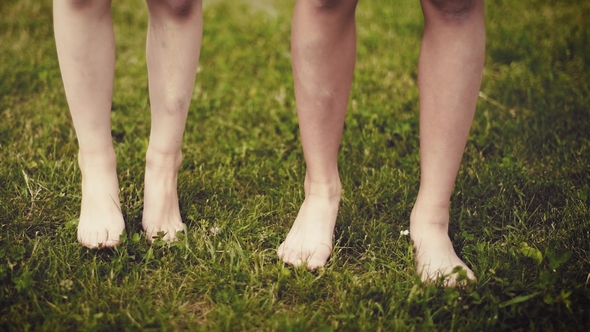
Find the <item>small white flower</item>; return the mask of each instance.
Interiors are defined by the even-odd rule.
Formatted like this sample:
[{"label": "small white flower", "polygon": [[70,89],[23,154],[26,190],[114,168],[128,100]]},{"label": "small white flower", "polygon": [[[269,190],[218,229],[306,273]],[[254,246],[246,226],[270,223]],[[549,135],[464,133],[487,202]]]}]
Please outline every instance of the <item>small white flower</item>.
[{"label": "small white flower", "polygon": [[214,234],[218,234],[220,232],[220,228],[218,227],[212,227],[211,229],[210,227],[210,232]]},{"label": "small white flower", "polygon": [[405,236],[409,235],[409,230],[404,230],[400,231],[400,236],[403,236],[401,235]]},{"label": "small white flower", "polygon": [[69,279],[63,279],[60,283],[61,288],[65,290],[66,291],[70,291],[73,287],[73,281]]}]

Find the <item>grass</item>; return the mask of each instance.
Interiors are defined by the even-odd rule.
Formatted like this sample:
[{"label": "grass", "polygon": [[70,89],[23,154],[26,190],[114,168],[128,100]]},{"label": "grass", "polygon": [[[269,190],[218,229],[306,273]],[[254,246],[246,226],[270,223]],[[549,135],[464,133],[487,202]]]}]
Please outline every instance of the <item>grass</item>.
[{"label": "grass", "polygon": [[2,1],[0,84],[0,330],[45,330],[385,330],[590,330],[590,48],[589,3],[584,1],[494,0],[487,3],[487,58],[480,100],[453,198],[451,235],[461,256],[473,267],[479,281],[461,290],[422,285],[414,275],[411,242],[399,232],[408,228],[408,216],[418,188],[418,111],[416,69],[422,25],[419,1],[361,1],[358,10],[358,59],[340,157],[344,194],[336,233],[337,247],[326,268],[316,272],[284,267],[274,250],[285,236],[301,202],[304,167],[295,114],[289,48],[291,1],[206,1],[205,27],[201,62],[184,141],[184,158],[179,181],[182,214],[189,228],[181,242],[150,246],[140,231],[143,164],[149,128],[149,113],[144,48],[147,12],[140,0],[118,2],[113,5],[118,55],[112,117],[127,235],[122,245],[112,250],[94,251],[82,248],[74,241],[80,197],[80,175],[75,162],[77,144],[66,104],[55,50],[50,1]]}]

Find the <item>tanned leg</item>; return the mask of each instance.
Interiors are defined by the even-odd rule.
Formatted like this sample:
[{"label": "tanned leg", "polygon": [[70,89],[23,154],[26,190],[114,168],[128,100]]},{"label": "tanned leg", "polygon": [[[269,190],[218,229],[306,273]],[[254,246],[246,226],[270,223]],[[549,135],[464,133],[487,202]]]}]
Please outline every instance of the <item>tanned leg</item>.
[{"label": "tanned leg", "polygon": [[292,55],[296,102],[303,148],[307,167],[304,185],[305,199],[293,224],[285,240],[278,248],[278,256],[285,262],[296,266],[305,265],[310,269],[324,266],[332,253],[333,235],[341,194],[341,185],[338,171],[337,158],[353,73],[356,55],[355,0],[298,0],[295,5],[292,27]]},{"label": "tanned leg", "polygon": [[450,199],[473,118],[483,70],[485,45],[484,4],[483,0],[422,0],[422,6],[425,18],[425,25],[419,64],[420,122],[420,134],[421,180],[419,193],[410,217],[410,235],[414,243],[417,270],[423,281],[432,282],[444,276],[446,285],[452,286],[457,284],[457,273],[452,273],[453,268],[458,266],[466,270],[468,278],[475,279],[474,275],[470,268],[458,257],[454,250],[448,234]]}]

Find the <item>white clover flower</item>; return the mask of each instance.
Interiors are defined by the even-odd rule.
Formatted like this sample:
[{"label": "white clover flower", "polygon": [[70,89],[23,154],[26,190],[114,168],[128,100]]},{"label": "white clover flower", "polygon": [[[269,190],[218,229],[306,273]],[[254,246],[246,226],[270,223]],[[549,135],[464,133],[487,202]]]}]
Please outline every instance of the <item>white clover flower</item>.
[{"label": "white clover flower", "polygon": [[60,287],[66,291],[70,291],[73,287],[74,284],[72,280],[68,279],[62,279],[60,283]]},{"label": "white clover flower", "polygon": [[400,231],[400,236],[408,236],[409,234],[409,230],[404,230]]},{"label": "white clover flower", "polygon": [[218,234],[220,232],[220,228],[218,227],[212,227],[211,229],[210,227],[210,232],[213,234]]}]

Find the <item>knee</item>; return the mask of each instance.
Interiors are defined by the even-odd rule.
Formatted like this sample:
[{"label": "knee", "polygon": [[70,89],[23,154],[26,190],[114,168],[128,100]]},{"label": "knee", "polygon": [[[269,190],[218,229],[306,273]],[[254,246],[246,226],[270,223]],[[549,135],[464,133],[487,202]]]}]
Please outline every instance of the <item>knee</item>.
[{"label": "knee", "polygon": [[155,10],[162,11],[174,17],[183,18],[189,16],[193,13],[194,9],[200,0],[147,0],[147,3],[150,10]]},{"label": "knee", "polygon": [[310,6],[317,10],[322,11],[329,11],[337,9],[344,8],[351,6],[351,5],[356,6],[357,0],[306,0]]},{"label": "knee", "polygon": [[446,20],[457,22],[461,22],[465,20],[474,9],[476,5],[477,0],[428,0],[433,6],[438,13]]},{"label": "knee", "polygon": [[68,7],[74,10],[79,11],[84,11],[100,9],[109,8],[111,4],[111,0],[67,0],[66,2]]},{"label": "knee", "polygon": [[165,0],[165,5],[170,14],[175,16],[182,17],[188,16],[191,14],[196,3],[196,1],[192,0]]},{"label": "knee", "polygon": [[310,0],[311,5],[316,8],[321,10],[334,8],[342,4],[340,3],[345,2],[342,0]]},{"label": "knee", "polygon": [[185,116],[188,112],[190,105],[190,96],[179,94],[175,94],[177,95],[168,96],[164,102],[163,109],[167,115],[172,117],[181,116]]}]

